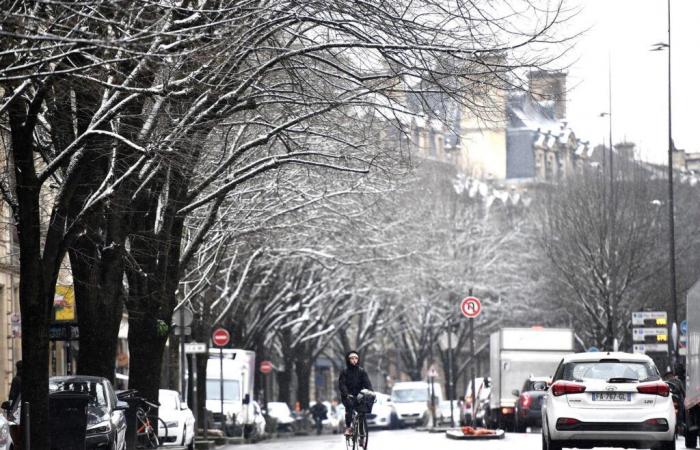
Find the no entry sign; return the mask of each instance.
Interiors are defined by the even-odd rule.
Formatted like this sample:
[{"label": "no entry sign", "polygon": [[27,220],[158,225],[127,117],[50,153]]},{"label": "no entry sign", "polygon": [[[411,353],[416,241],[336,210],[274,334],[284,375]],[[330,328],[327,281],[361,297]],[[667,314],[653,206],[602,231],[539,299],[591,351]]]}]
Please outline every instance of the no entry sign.
[{"label": "no entry sign", "polygon": [[480,314],[481,310],[481,303],[479,299],[475,297],[468,297],[462,300],[460,308],[463,315],[469,318],[475,318]]},{"label": "no entry sign", "polygon": [[226,329],[222,328],[218,328],[213,332],[212,337],[212,341],[215,347],[223,347],[229,344],[230,338],[230,334]]},{"label": "no entry sign", "polygon": [[273,370],[273,366],[271,362],[269,361],[262,361],[260,364],[260,372],[264,374],[268,374]]}]

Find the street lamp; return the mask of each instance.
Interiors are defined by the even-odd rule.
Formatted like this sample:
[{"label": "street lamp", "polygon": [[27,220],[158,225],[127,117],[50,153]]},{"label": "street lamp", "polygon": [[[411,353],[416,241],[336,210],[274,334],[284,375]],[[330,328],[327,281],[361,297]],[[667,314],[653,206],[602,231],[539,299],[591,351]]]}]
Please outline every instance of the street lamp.
[{"label": "street lamp", "polygon": [[[667,0],[667,23],[668,43],[659,42],[653,45],[652,51],[656,51],[667,50],[668,54],[668,162],[668,187],[669,205],[668,209],[669,219],[669,234],[670,280],[672,307],[670,325],[671,327],[677,323],[677,303],[676,280],[675,255],[675,229],[674,206],[673,167],[673,150],[672,125],[672,105],[671,38],[671,11],[670,0]],[[673,358],[674,364],[678,358],[678,348],[674,345]]]}]

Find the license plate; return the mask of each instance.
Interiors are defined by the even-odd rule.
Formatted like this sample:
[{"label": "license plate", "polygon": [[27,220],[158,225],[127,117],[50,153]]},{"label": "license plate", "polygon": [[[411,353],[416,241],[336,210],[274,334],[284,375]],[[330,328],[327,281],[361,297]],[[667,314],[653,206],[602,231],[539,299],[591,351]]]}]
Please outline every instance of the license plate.
[{"label": "license plate", "polygon": [[604,392],[600,393],[592,393],[592,400],[595,401],[626,402],[631,401],[631,393],[617,392]]}]

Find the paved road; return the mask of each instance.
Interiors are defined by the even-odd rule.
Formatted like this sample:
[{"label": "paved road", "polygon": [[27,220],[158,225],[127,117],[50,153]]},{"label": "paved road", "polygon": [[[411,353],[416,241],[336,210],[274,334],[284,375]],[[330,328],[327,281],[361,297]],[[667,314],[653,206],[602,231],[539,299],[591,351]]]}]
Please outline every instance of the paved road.
[{"label": "paved road", "polygon": [[[449,440],[441,434],[432,434],[410,430],[401,430],[399,431],[378,431],[370,433],[369,449],[374,450],[450,450],[455,449],[466,450],[541,450],[541,438],[539,433],[518,434],[514,433],[507,434],[503,440],[481,441],[461,441]],[[295,437],[283,440],[264,441],[257,444],[227,447],[226,450],[345,450],[344,440],[339,435],[325,435],[321,436]],[[684,446],[679,439],[677,447],[683,450]]]}]

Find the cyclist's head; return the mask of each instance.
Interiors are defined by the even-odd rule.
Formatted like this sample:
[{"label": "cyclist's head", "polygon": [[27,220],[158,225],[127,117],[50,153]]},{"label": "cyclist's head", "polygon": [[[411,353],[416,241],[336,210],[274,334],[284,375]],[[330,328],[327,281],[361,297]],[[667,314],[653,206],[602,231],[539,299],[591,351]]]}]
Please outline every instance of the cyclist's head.
[{"label": "cyclist's head", "polygon": [[346,354],[346,364],[349,366],[355,366],[359,365],[360,360],[359,353],[356,351],[351,351]]}]

